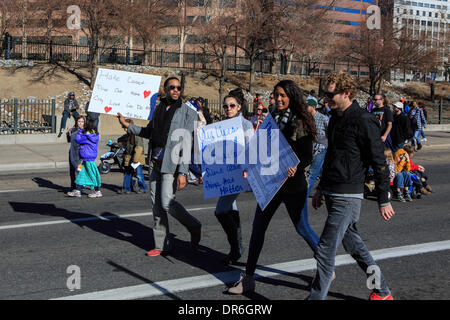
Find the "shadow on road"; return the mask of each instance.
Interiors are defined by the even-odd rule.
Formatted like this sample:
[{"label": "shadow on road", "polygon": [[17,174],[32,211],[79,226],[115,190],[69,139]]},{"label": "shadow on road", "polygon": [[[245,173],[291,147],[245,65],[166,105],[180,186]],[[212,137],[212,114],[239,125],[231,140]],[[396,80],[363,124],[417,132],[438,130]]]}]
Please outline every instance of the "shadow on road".
[{"label": "shadow on road", "polygon": [[[51,181],[43,178],[37,177],[32,178],[33,183],[34,181],[41,188],[53,189],[59,192],[67,193],[67,192],[71,191],[70,187],[66,187],[55,184]],[[115,185],[102,183],[101,188],[103,189],[107,189],[116,192],[121,189],[121,186],[117,186]]]}]

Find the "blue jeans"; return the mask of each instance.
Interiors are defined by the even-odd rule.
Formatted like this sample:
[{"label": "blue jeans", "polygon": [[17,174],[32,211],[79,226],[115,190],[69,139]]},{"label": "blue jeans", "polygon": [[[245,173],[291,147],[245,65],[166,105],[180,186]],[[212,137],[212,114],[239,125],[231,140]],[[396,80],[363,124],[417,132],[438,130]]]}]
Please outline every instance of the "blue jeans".
[{"label": "blue jeans", "polygon": [[419,137],[422,136],[422,138],[426,138],[425,131],[424,133],[423,127],[420,131]]},{"label": "blue jeans", "polygon": [[412,184],[411,176],[411,172],[406,171],[402,171],[402,172],[397,173],[395,178],[394,180],[394,184],[396,187],[401,189],[410,187]]},{"label": "blue jeans", "polygon": [[[66,128],[67,119],[71,117],[70,113],[68,111],[64,110],[62,114],[61,125],[60,132],[63,132]],[[79,116],[78,112],[74,111],[72,114],[72,115],[75,119],[79,117]]]},{"label": "blue jeans", "polygon": [[[134,188],[133,181],[132,181],[134,169],[131,167],[126,167],[124,172],[123,189],[124,191],[131,192]],[[145,179],[143,172],[143,166],[139,166],[136,170],[136,174],[138,181],[138,185],[140,189],[141,190],[147,192],[148,188],[146,184]]]},{"label": "blue jeans", "polygon": [[[323,230],[315,257],[317,261],[317,271],[312,283],[310,296],[307,298],[310,300],[325,300],[330,287],[335,266],[335,260],[337,249],[342,241],[345,251],[355,259],[361,269],[369,276],[368,269],[369,266],[377,266],[365,244],[358,232],[356,225],[360,215],[361,203],[361,199],[330,196],[325,196],[328,213],[328,217]],[[382,296],[389,295],[390,291],[381,272],[379,275],[379,286],[373,290]]]},{"label": "blue jeans", "polygon": [[[316,182],[317,178],[321,176],[322,172],[322,168],[326,153],[326,149],[324,149],[316,154],[313,158],[312,162],[310,166],[310,171],[308,181],[308,188],[307,199]],[[307,208],[307,206],[304,207]]]},{"label": "blue jeans", "polygon": [[217,215],[226,214],[232,210],[237,211],[238,211],[236,200],[238,198],[239,194],[231,194],[233,195],[221,196],[219,199],[216,206],[216,210],[215,214]]},{"label": "blue jeans", "polygon": [[416,145],[421,145],[420,135],[421,131],[422,130],[415,130],[413,138],[412,137],[411,142],[412,146],[415,146],[415,142],[418,144]]}]

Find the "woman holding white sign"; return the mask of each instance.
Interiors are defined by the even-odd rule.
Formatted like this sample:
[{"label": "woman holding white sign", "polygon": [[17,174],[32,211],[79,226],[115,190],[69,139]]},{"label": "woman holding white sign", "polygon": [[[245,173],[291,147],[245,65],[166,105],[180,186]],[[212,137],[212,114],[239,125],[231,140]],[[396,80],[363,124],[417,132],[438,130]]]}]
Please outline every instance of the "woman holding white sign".
[{"label": "woman holding white sign", "polygon": [[308,187],[305,174],[305,168],[312,162],[313,148],[313,142],[317,134],[314,119],[307,111],[307,106],[300,90],[293,80],[282,80],[274,87],[276,109],[271,113],[280,130],[301,162],[296,168],[290,168],[287,180],[264,210],[263,212],[258,204],[254,219],[246,267],[246,271],[235,285],[227,291],[232,294],[241,294],[254,291],[255,287],[254,275],[258,259],[264,243],[265,233],[273,216],[280,205],[284,203],[296,230],[307,242],[313,251],[317,250],[319,238],[309,225],[307,216],[302,216],[302,211],[305,201]]},{"label": "woman holding white sign", "polygon": [[[235,264],[239,259],[243,253],[240,218],[236,202],[236,200],[239,194],[230,194],[232,195],[221,196],[217,202],[215,214],[226,234],[231,248],[230,253],[221,261],[227,264]],[[237,117],[242,117],[242,124],[244,129],[245,139],[245,143],[247,144],[250,136],[253,134],[253,126],[251,122],[243,118],[241,113],[243,101],[245,99],[241,89],[235,89],[226,96],[223,101],[223,106],[227,119],[231,119]]]}]

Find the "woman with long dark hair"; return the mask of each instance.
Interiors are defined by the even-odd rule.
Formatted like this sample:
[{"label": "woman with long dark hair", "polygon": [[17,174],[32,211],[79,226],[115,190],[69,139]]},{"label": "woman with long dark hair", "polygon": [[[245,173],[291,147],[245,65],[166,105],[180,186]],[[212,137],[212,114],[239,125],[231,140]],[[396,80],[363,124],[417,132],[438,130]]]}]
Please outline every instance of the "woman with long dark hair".
[{"label": "woman with long dark hair", "polygon": [[270,202],[263,212],[258,204],[255,214],[250,242],[248,258],[245,272],[237,283],[227,291],[232,294],[239,294],[254,291],[255,287],[254,275],[258,259],[264,243],[265,233],[273,216],[280,205],[284,203],[296,230],[307,242],[315,253],[318,244],[319,238],[309,225],[307,217],[300,216],[305,203],[307,190],[307,182],[304,169],[312,162],[313,148],[313,142],[316,136],[316,129],[314,118],[307,111],[307,107],[301,92],[297,85],[292,80],[282,80],[274,88],[276,107],[272,115],[280,130],[300,160],[300,164],[295,168],[290,168],[287,181]]}]

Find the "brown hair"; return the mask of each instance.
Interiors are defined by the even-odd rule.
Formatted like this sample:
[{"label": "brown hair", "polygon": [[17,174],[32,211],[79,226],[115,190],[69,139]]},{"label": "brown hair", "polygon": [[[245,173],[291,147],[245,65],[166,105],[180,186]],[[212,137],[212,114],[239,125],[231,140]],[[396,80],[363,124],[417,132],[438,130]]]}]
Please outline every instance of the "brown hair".
[{"label": "brown hair", "polygon": [[357,91],[357,85],[355,79],[350,75],[342,71],[334,71],[334,72],[327,74],[325,78],[325,85],[327,86],[333,83],[337,84],[336,85],[336,91],[344,91],[342,92],[350,91],[350,95],[349,97],[351,101],[355,98]]},{"label": "brown hair", "polygon": [[414,153],[414,149],[413,147],[409,145],[406,145],[402,148],[409,154],[410,154]]}]

